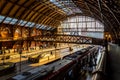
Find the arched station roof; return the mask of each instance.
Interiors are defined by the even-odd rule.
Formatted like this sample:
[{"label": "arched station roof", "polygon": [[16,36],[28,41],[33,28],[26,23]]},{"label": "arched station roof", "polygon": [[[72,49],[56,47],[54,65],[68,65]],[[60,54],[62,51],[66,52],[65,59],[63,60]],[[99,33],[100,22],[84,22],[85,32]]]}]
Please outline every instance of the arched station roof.
[{"label": "arched station roof", "polygon": [[[14,21],[14,19],[17,19],[15,23],[12,25],[17,25],[21,23],[21,24],[24,23],[23,26],[24,26],[27,24],[31,25],[31,27],[35,25],[36,24],[42,24],[48,26],[50,26],[56,28],[60,25],[61,21],[65,20],[68,16],[69,17],[77,15],[80,15],[89,16],[94,18],[102,22],[105,26],[105,30],[106,32],[110,32],[113,38],[119,38],[120,36],[120,1],[118,0],[0,0],[0,16],[3,16],[1,17],[0,18],[0,23],[4,23],[8,18],[9,22],[9,23],[13,23],[10,21]],[[10,19],[11,18],[13,19]],[[24,22],[25,21],[27,22]],[[33,23],[30,23],[31,22]]]}]

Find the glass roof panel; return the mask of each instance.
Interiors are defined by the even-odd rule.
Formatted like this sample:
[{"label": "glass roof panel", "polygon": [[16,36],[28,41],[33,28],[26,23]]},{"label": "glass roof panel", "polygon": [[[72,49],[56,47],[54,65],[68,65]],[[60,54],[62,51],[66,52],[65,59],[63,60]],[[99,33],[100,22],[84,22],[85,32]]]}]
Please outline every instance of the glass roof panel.
[{"label": "glass roof panel", "polygon": [[15,24],[18,20],[19,19],[11,19],[13,20],[9,23],[11,24]]},{"label": "glass roof panel", "polygon": [[26,21],[24,21],[19,25],[23,26],[28,22]]},{"label": "glass roof panel", "polygon": [[82,13],[82,11],[74,4],[72,0],[50,0],[51,4],[52,3],[61,9],[65,12],[66,12],[67,15],[70,15],[76,13]]},{"label": "glass roof panel", "polygon": [[43,25],[41,28],[41,29],[45,29],[47,27]]},{"label": "glass roof panel", "polygon": [[48,30],[52,27],[48,27],[47,30]]},{"label": "glass roof panel", "polygon": [[7,17],[4,21],[4,23],[9,23],[12,19],[13,18]]},{"label": "glass roof panel", "polygon": [[32,22],[28,22],[25,26],[28,26],[29,27],[31,23]]},{"label": "glass roof panel", "polygon": [[[36,26],[36,28],[39,28],[39,29],[46,29],[48,30],[51,29],[51,27],[47,27],[46,25],[37,24],[33,22],[28,22],[23,20],[19,20],[19,22],[18,25],[20,25],[20,26],[33,27],[33,26]],[[16,24],[17,21],[18,21],[18,19],[15,18],[7,17],[5,18],[5,16],[0,15],[0,22],[2,22],[2,21],[5,23],[10,23],[10,24],[13,24],[13,25]],[[5,18],[5,19],[4,18]],[[4,21],[3,21],[4,20]]]},{"label": "glass roof panel", "polygon": [[43,25],[41,25],[40,24],[39,29],[42,29]]},{"label": "glass roof panel", "polygon": [[36,24],[36,28],[39,28],[40,25],[38,24]]},{"label": "glass roof panel", "polygon": [[51,30],[53,28],[51,27],[48,29]]},{"label": "glass roof panel", "polygon": [[0,14],[0,22],[2,22],[5,17],[6,16],[1,16]]},{"label": "glass roof panel", "polygon": [[32,23],[32,25],[31,23],[29,27],[33,27],[35,24],[36,23]]},{"label": "glass roof panel", "polygon": [[20,20],[18,25],[19,25],[24,22],[22,21],[24,20]]},{"label": "glass roof panel", "polygon": [[41,25],[37,28],[42,29],[43,25]]}]

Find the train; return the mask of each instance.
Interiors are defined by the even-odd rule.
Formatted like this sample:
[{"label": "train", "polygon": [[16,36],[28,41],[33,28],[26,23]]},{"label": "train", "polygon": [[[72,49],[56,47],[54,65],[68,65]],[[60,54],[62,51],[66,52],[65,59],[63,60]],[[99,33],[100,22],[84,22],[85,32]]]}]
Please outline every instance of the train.
[{"label": "train", "polygon": [[26,72],[24,72],[15,76],[12,77],[6,80],[77,80],[78,78],[78,76],[80,76],[82,72],[83,68],[85,71],[85,66],[86,68],[89,67],[95,66],[95,59],[98,52],[99,47],[97,46],[90,46],[88,47],[75,52],[72,54],[68,55],[63,58],[53,62],[43,65],[39,67]]}]

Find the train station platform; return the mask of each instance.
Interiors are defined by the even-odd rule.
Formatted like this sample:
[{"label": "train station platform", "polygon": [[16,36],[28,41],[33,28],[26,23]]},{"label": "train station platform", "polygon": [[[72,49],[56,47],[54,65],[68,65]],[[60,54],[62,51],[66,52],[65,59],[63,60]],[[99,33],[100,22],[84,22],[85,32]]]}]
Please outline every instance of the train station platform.
[{"label": "train station platform", "polygon": [[[51,76],[50,74],[48,78],[48,76],[44,78],[46,79],[44,80],[59,80],[61,79],[57,79],[59,78],[63,79],[63,77],[61,77],[61,75],[65,75],[63,76],[65,77],[66,74],[66,79],[64,80],[67,80],[67,76],[70,76],[72,79],[72,73],[74,72],[71,67],[75,67],[76,66],[76,62],[79,62],[77,63],[81,62],[81,59],[85,59],[86,62],[87,58],[88,55],[89,57],[92,56],[90,57],[94,56],[91,54],[94,54],[95,55],[97,51],[96,59],[97,57],[97,63],[96,61],[97,66],[99,64],[101,64],[100,61],[103,56],[102,55],[104,54],[100,53],[103,51],[99,50],[98,52],[98,48],[94,47],[96,48],[92,47],[94,48],[88,48],[88,49],[86,48],[83,55],[81,54],[83,53],[80,53],[74,52],[73,55],[70,55],[60,60],[50,63],[43,65],[33,69],[29,70],[24,74],[30,73],[27,75],[25,75],[27,76],[23,75],[23,73],[21,74],[15,75],[17,76],[12,77],[12,79],[8,79],[11,80],[13,80],[14,77],[15,80],[19,80],[18,78],[20,78],[20,80],[34,80],[36,77],[40,77],[38,78],[42,77],[42,76],[47,74],[52,71]],[[84,67],[87,67],[82,70],[85,71],[86,71],[84,75],[79,75],[81,76],[77,75],[81,78],[77,79],[77,78],[74,80],[92,80],[92,76],[90,72],[89,74],[90,69],[90,67],[88,71],[88,67],[87,65]],[[94,67],[94,69],[96,69],[99,67]],[[91,59],[89,58],[88,58],[89,61]],[[59,75],[57,76],[57,74],[61,74]],[[78,52],[81,51],[80,49]],[[49,78],[53,77],[52,78],[52,79]],[[65,70],[68,69],[67,71]],[[31,76],[29,75],[30,74],[31,74]],[[68,80],[70,79],[69,77]],[[87,54],[87,56],[85,55]],[[83,56],[84,54],[84,58]],[[57,77],[55,77],[56,75]],[[83,49],[82,50],[83,52]],[[84,62],[83,63],[84,65]],[[63,71],[64,70],[66,71]]]},{"label": "train station platform", "polygon": [[[29,53],[29,56],[33,55],[31,56],[33,56],[39,53],[39,54],[44,53],[50,53],[52,51],[57,53],[57,57],[56,58],[54,53],[51,57],[50,55],[48,60],[48,58],[41,59],[39,63],[29,63],[28,60],[28,54],[24,53],[23,52],[21,59],[22,57],[21,62],[22,60],[21,65],[21,72],[20,69],[20,58],[19,54],[16,54],[16,59],[12,58],[14,59],[8,60],[11,62],[16,63],[16,72],[6,75],[0,77],[1,80],[5,80],[16,75],[26,72],[33,72],[44,69],[46,70],[47,67],[48,70],[52,70],[51,69],[50,67],[52,67],[54,64],[55,68],[54,66],[55,71],[59,70],[62,67],[71,62],[71,61],[64,59],[60,58],[65,56],[67,55],[71,55],[69,54],[74,53],[77,51],[82,50],[80,49],[84,48],[78,45],[74,45],[70,47],[74,50],[73,51],[69,51],[69,47],[71,46],[65,46],[59,47],[55,49],[56,48],[49,48],[41,50],[40,50],[33,52]],[[103,55],[102,53],[104,52],[104,48],[102,46],[102,49],[99,47],[100,48],[96,57],[97,59],[96,63],[97,63],[98,66],[96,66],[92,67],[93,70],[91,74],[90,68],[87,67],[82,69],[82,73],[77,80],[95,80],[97,79],[93,79],[94,71],[96,72],[96,70],[100,70],[96,68],[98,68],[101,61],[100,61]],[[119,72],[115,69],[117,69],[116,66],[117,62],[115,60],[117,59],[112,58],[113,54],[111,54],[116,51],[118,52],[118,53],[116,53],[116,56],[120,57],[117,55],[119,53],[119,51],[119,49],[117,45],[112,44],[110,44],[108,48],[110,56],[110,60],[114,62],[111,63],[111,68],[113,69],[111,69],[113,73],[111,74],[112,76],[110,77],[115,78],[112,80],[120,80],[118,79],[119,78],[115,79],[117,75],[114,74],[118,74],[119,76]],[[54,61],[56,62],[48,64],[46,63],[52,62]],[[20,75],[16,77],[15,78],[21,77],[20,76]],[[114,63],[116,62],[116,64]],[[51,66],[49,67],[47,66]],[[117,49],[116,47],[117,46]],[[114,50],[115,48],[115,51]],[[61,59],[63,60],[60,60]]]},{"label": "train station platform", "polygon": [[120,46],[119,46],[115,44],[109,44],[108,48],[109,52],[109,54],[110,60],[109,58],[110,66],[110,73],[109,74],[111,78],[111,80],[120,80],[120,59],[119,61],[120,57]]},{"label": "train station platform", "polygon": [[[17,52],[16,55],[14,52],[14,55],[10,55],[13,57],[10,59],[5,61],[7,64],[8,61],[14,63],[16,63],[16,72],[6,75],[0,77],[1,80],[5,80],[9,78],[10,77],[14,76],[23,72],[25,72],[31,70],[35,68],[39,68],[39,66],[43,65],[52,61],[59,59],[62,59],[60,58],[75,52],[76,51],[80,50],[82,48],[78,45],[73,45],[71,46],[65,46],[57,47],[56,49],[54,48],[49,48],[40,50],[34,51],[28,54],[24,53],[22,54],[21,61],[21,72],[20,69],[20,56]],[[29,63],[28,60],[28,56],[32,56],[31,55],[33,56],[39,53],[39,54],[46,53],[50,53],[52,51],[56,52],[57,55],[56,58],[54,53],[51,58],[51,56],[48,57],[51,59],[46,58],[48,59],[43,58],[45,59],[41,61],[41,59],[39,63]],[[69,51],[69,47],[72,47],[73,49],[73,51]]]}]

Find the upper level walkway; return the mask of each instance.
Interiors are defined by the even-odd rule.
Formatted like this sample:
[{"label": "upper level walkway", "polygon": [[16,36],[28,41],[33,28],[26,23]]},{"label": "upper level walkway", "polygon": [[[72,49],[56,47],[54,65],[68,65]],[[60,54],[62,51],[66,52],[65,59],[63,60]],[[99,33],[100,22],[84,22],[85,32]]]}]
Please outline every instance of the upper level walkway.
[{"label": "upper level walkway", "polygon": [[105,40],[91,37],[76,35],[64,35],[59,34],[55,35],[49,35],[37,36],[36,35],[35,40],[46,41],[50,41],[48,42],[52,41],[62,43],[69,43],[82,44],[91,44],[102,45],[104,41]]},{"label": "upper level walkway", "polygon": [[0,42],[5,41],[25,41],[23,40],[30,41],[36,41],[51,42],[63,43],[67,43],[82,44],[88,44],[103,45],[104,44],[104,40],[102,39],[90,37],[78,35],[69,35],[58,34],[54,35],[41,35],[30,37],[23,38],[21,37],[17,39],[9,38],[5,38],[7,39],[0,40]]}]

